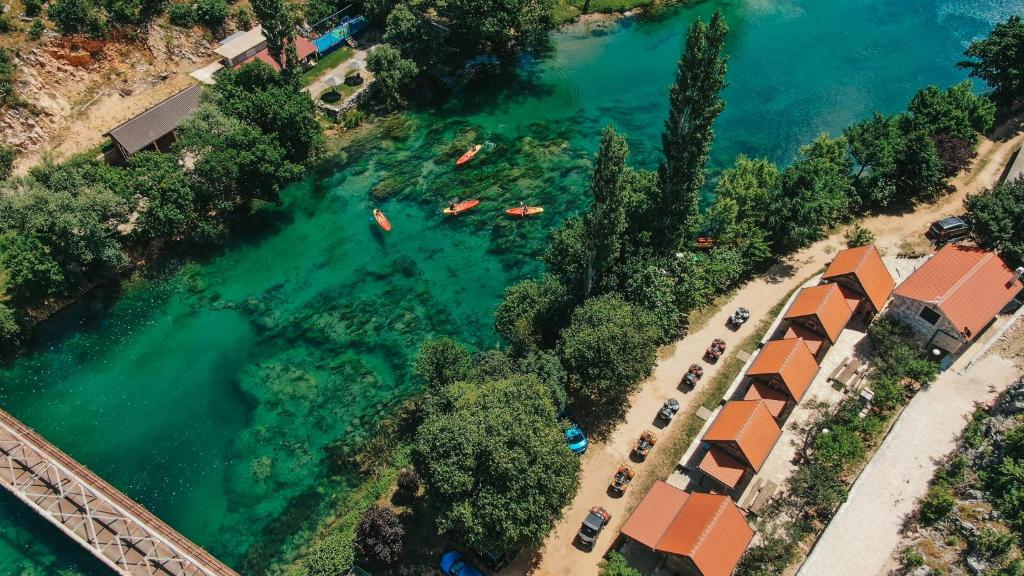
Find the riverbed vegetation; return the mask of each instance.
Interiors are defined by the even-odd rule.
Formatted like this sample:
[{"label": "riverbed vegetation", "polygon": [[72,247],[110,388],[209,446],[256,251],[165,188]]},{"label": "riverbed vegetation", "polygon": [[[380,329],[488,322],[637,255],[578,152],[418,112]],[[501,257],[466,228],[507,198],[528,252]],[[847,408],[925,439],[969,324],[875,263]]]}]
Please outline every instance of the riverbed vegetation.
[{"label": "riverbed vegetation", "polygon": [[86,156],[59,163],[45,163],[32,169],[27,176],[10,178],[0,183],[0,299],[0,352],[12,353],[39,319],[97,285],[115,282],[137,263],[162,255],[195,251],[221,242],[233,224],[248,217],[264,203],[279,203],[281,187],[298,178],[321,145],[320,128],[308,97],[262,62],[223,74],[215,87],[207,91],[199,111],[183,125],[173,153],[139,152],[123,167],[114,167]]}]

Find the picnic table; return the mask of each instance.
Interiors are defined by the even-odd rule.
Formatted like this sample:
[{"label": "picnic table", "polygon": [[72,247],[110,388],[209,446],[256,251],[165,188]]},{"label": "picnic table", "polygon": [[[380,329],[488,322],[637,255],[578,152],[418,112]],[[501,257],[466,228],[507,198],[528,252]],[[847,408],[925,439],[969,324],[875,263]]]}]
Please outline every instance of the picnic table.
[{"label": "picnic table", "polygon": [[845,388],[849,388],[853,378],[858,372],[863,365],[862,361],[856,358],[847,357],[833,370],[828,379],[839,384]]}]

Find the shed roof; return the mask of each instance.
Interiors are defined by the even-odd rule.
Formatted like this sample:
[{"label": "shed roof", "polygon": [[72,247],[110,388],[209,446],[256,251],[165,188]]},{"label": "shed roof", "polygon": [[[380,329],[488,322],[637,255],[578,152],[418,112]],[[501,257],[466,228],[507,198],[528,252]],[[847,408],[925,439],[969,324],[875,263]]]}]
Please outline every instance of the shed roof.
[{"label": "shed roof", "polygon": [[751,384],[743,398],[745,400],[759,400],[763,402],[773,417],[777,419],[782,413],[786,406],[787,402],[791,399],[789,395],[759,380],[755,380]]},{"label": "shed roof", "polygon": [[707,442],[721,442],[734,443],[755,472],[759,470],[774,446],[781,434],[781,430],[763,402],[759,400],[731,400],[724,405],[714,422],[702,439]]},{"label": "shed roof", "polygon": [[747,523],[743,514],[733,501],[727,496],[694,492],[689,496],[658,543],[656,549],[663,552],[689,557],[704,576],[730,576],[753,537],[754,532]]},{"label": "shed roof", "polygon": [[[296,38],[296,53],[299,60],[304,60],[317,51],[315,46],[307,39],[298,35]],[[255,59],[259,59],[266,63],[276,71],[280,72],[281,67],[275,59],[271,56],[269,49],[265,48],[254,55],[254,57],[240,63],[235,67],[237,68]]]},{"label": "shed roof", "polygon": [[829,283],[802,289],[784,316],[788,320],[806,317],[812,317],[821,326],[831,342],[835,343],[844,328],[854,313],[847,301],[847,295],[835,283]]},{"label": "shed roof", "polygon": [[1013,272],[997,254],[982,249],[958,245],[947,245],[926,262],[894,291],[898,295],[935,305],[950,322],[967,338],[974,338],[1012,299],[1022,288],[1022,283],[1015,277]]},{"label": "shed roof", "polygon": [[742,479],[747,470],[747,466],[717,445],[711,443],[706,454],[699,464],[698,468],[731,489],[736,487]]},{"label": "shed roof", "polygon": [[654,484],[629,517],[621,529],[622,533],[639,542],[655,550],[659,541],[690,495],[688,493],[659,480]]},{"label": "shed roof", "polygon": [[880,310],[895,286],[895,282],[874,246],[868,245],[840,251],[829,265],[822,277],[823,280],[833,280],[841,276],[852,275],[868,298],[875,310]]},{"label": "shed roof", "polygon": [[262,26],[257,26],[252,29],[244,32],[233,34],[225,39],[213,52],[229,60],[233,59],[258,45],[266,40],[262,30]]},{"label": "shed roof", "polygon": [[194,85],[175,94],[133,118],[112,129],[104,135],[109,135],[130,155],[141,150],[175,129],[198,108],[202,86]]},{"label": "shed roof", "polygon": [[802,399],[818,371],[819,367],[815,358],[802,338],[785,338],[785,339],[769,341],[762,349],[746,373],[750,376],[778,376],[793,399],[798,402]]}]

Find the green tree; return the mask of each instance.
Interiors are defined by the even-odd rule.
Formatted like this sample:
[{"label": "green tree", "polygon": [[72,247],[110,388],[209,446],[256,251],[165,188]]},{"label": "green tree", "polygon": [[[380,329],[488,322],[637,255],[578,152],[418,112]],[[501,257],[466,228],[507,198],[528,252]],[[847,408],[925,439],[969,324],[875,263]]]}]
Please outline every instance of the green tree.
[{"label": "green tree", "polygon": [[10,177],[13,171],[13,167],[15,158],[15,150],[11,147],[0,144],[0,183]]},{"label": "green tree", "polygon": [[558,354],[568,374],[567,389],[572,401],[598,413],[613,414],[622,408],[630,394],[650,372],[655,362],[656,343],[659,335],[655,324],[649,313],[629,304],[616,294],[607,294],[589,299],[573,312],[570,324],[563,332],[558,347]]},{"label": "green tree", "polygon": [[304,564],[309,576],[335,576],[348,572],[354,561],[354,548],[351,534],[347,534],[340,530],[334,532],[314,545],[309,555],[304,559]]},{"label": "green tree", "polygon": [[226,0],[198,0],[196,3],[196,13],[197,19],[202,25],[211,30],[218,30],[223,26],[229,11]]},{"label": "green tree", "polygon": [[463,382],[452,385],[444,392],[450,400],[448,410],[431,413],[417,430],[413,453],[414,462],[424,481],[427,501],[436,512],[439,531],[474,547],[514,551],[523,546],[540,543],[579,486],[579,460],[565,448],[563,433],[555,418],[555,409],[543,385],[533,376],[518,376],[513,378],[481,384]]},{"label": "green tree", "polygon": [[1024,264],[1024,178],[1019,178],[1013,181],[1004,182],[980,194],[968,195],[964,204],[974,224],[972,233],[979,245],[985,248],[998,251],[1013,266]]},{"label": "green tree", "polygon": [[42,0],[26,0],[23,2],[24,14],[25,16],[31,18],[35,18],[41,15],[42,11]]},{"label": "green tree", "polygon": [[406,104],[406,97],[410,90],[419,71],[415,61],[403,58],[398,50],[386,43],[372,50],[367,58],[367,68],[374,74],[377,87],[378,101],[385,110],[392,111],[399,109]]},{"label": "green tree", "polygon": [[162,241],[179,242],[191,239],[204,228],[200,223],[204,207],[198,204],[186,173],[178,164],[174,156],[155,152],[142,152],[132,156],[129,165],[131,192],[144,200],[144,207],[140,211],[134,235],[147,242]]},{"label": "green tree", "polygon": [[44,33],[46,28],[41,18],[35,18],[32,22],[28,31],[28,35],[29,39],[33,40],[37,40],[41,38]]},{"label": "green tree", "polygon": [[528,279],[511,286],[505,290],[504,296],[495,313],[495,329],[509,344],[514,353],[523,356],[539,348],[548,349],[554,346],[560,332],[567,321],[572,302],[566,289],[554,276],[547,275],[539,280]]},{"label": "green tree", "polygon": [[930,487],[926,496],[921,502],[919,512],[921,520],[925,525],[933,525],[945,519],[952,511],[956,503],[956,499],[950,488],[944,485],[934,485]]},{"label": "green tree", "polygon": [[383,41],[399,50],[403,57],[413,60],[419,67],[429,67],[437,64],[442,56],[445,43],[441,36],[441,30],[429,21],[426,16],[416,13],[405,4],[398,4],[387,16],[386,25]]},{"label": "green tree", "polygon": [[560,361],[556,355],[547,351],[534,351],[529,353],[519,361],[518,372],[535,376],[548,389],[554,406],[559,410],[565,408],[568,400],[565,387],[566,373]]},{"label": "green tree", "polygon": [[993,124],[995,113],[995,105],[987,98],[974,94],[971,81],[967,80],[951,87],[944,91],[935,86],[930,86],[919,91],[912,100],[908,107],[911,114],[911,121],[916,129],[925,131],[929,136],[941,133],[972,142],[976,141],[978,134],[987,132]]},{"label": "green tree", "polygon": [[843,234],[848,248],[853,248],[868,245],[873,243],[875,239],[874,234],[868,229],[864,227],[859,223],[856,223]]},{"label": "green tree", "polygon": [[268,52],[276,62],[284,68],[287,63],[285,57],[285,46],[294,44],[294,23],[289,5],[283,0],[252,0],[251,4],[254,14],[262,27],[263,33],[266,38]]},{"label": "green tree", "polygon": [[748,268],[748,263],[735,247],[721,246],[698,252],[683,252],[674,262],[673,274],[677,281],[673,288],[679,313],[685,314],[704,305],[715,296],[732,286],[743,277]]},{"label": "green tree", "polygon": [[66,287],[64,275],[58,263],[50,256],[46,247],[33,236],[13,231],[0,235],[0,277],[3,281],[2,289],[17,307],[24,309],[40,304],[43,300],[51,296],[63,294]]},{"label": "green tree", "polygon": [[556,25],[554,14],[556,4],[554,0],[438,0],[435,4],[439,19],[447,23],[451,30],[450,38],[459,43],[467,53],[495,54],[501,57],[510,57],[520,50],[529,50],[542,45],[547,41],[547,35]]},{"label": "green tree", "polygon": [[190,2],[176,2],[171,4],[169,12],[169,20],[172,25],[184,28],[191,28],[197,24],[198,20],[196,6]]},{"label": "green tree", "polygon": [[11,353],[19,343],[21,336],[21,330],[14,311],[4,303],[0,302],[0,355]]},{"label": "green tree", "polygon": [[723,53],[728,28],[720,11],[716,11],[709,25],[699,20],[688,28],[684,53],[679,61],[676,79],[670,90],[669,114],[662,137],[663,150],[665,158],[659,168],[659,174],[662,196],[661,201],[652,206],[652,220],[658,228],[653,239],[658,246],[673,249],[695,234],[699,212],[699,195],[705,180],[705,169],[714,136],[713,123],[724,108],[720,93],[725,86],[726,58]]},{"label": "green tree", "polygon": [[666,266],[654,259],[638,256],[628,259],[620,268],[619,279],[623,298],[631,304],[648,312],[656,328],[658,343],[667,343],[679,336],[682,328],[682,319],[676,299],[676,282],[666,271]]},{"label": "green tree", "polygon": [[612,551],[605,560],[601,560],[600,567],[599,576],[642,576],[641,572],[631,566],[623,555],[616,551]]},{"label": "green tree", "polygon": [[96,18],[96,9],[90,0],[56,0],[47,8],[47,15],[54,23],[62,34],[75,34],[86,32],[89,21]]},{"label": "green tree", "polygon": [[851,166],[844,138],[830,138],[823,133],[812,144],[802,147],[796,160],[782,175],[782,188],[783,201],[776,214],[779,225],[785,228],[775,235],[781,244],[780,251],[786,251],[807,245],[823,236],[825,231],[849,217],[851,210],[851,199],[855,197],[852,182]]},{"label": "green tree", "polygon": [[855,185],[859,198],[860,205],[865,208],[884,208],[894,199],[894,186],[892,182],[897,168],[897,163],[903,154],[906,143],[906,137],[899,116],[885,116],[876,112],[871,118],[851,125],[843,132],[856,165]]},{"label": "green tree", "polygon": [[981,79],[992,87],[994,99],[1004,104],[1009,104],[1024,94],[1024,23],[1019,15],[1011,15],[1006,22],[998,23],[986,38],[972,42],[964,54],[973,60],[962,61],[959,66],[970,70],[970,75]]},{"label": "green tree", "polygon": [[437,337],[426,340],[421,346],[414,365],[414,373],[425,382],[432,389],[437,389],[470,378],[472,365],[470,352],[455,340],[449,337]]},{"label": "green tree", "polygon": [[0,47],[0,106],[13,104],[18,100],[15,88],[15,81],[16,65],[13,58],[6,48]]}]

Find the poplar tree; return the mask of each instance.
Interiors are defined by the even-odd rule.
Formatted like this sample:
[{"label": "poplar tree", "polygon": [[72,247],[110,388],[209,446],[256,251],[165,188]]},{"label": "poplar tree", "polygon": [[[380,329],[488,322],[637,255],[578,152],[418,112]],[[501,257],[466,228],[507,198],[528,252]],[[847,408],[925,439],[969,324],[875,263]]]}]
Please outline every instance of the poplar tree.
[{"label": "poplar tree", "polygon": [[284,0],[252,0],[251,4],[255,15],[261,26],[267,42],[268,52],[283,69],[287,66],[295,64],[286,57],[286,46],[294,46],[294,23],[290,12]]},{"label": "poplar tree", "polygon": [[688,28],[684,53],[679,61],[676,79],[670,91],[670,110],[662,137],[664,160],[659,168],[661,201],[652,204],[651,222],[656,228],[652,237],[655,243],[666,249],[674,249],[697,233],[699,210],[699,195],[705,181],[705,169],[714,136],[713,124],[725,106],[719,94],[724,87],[727,61],[723,51],[728,28],[720,11],[716,11],[708,25],[699,20]]}]

